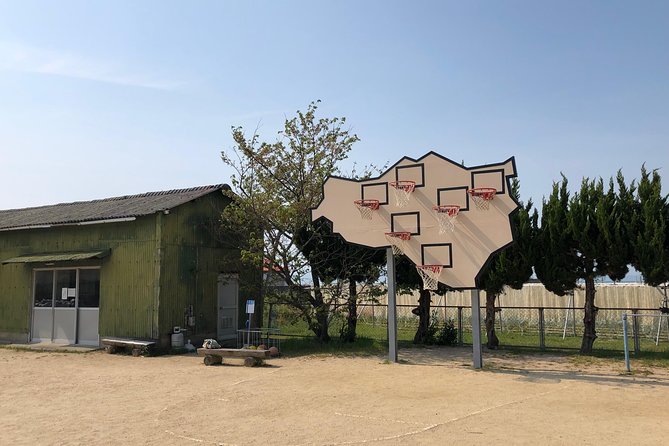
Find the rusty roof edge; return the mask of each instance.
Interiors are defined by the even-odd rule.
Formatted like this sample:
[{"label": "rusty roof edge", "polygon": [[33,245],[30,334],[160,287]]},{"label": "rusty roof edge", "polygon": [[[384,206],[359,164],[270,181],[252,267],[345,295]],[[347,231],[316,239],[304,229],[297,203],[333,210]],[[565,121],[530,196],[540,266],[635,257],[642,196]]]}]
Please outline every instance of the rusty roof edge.
[{"label": "rusty roof edge", "polygon": [[92,219],[84,219],[77,221],[72,221],[56,222],[32,225],[0,227],[0,232],[33,229],[43,229],[62,226],[78,226],[109,223],[113,223],[136,220],[136,216],[127,216],[125,217],[112,217],[105,219],[98,218],[94,220]]},{"label": "rusty roof edge", "polygon": [[36,229],[43,229],[60,226],[85,225],[103,223],[112,223],[126,221],[131,221],[137,218],[162,212],[167,214],[172,209],[218,191],[223,192],[231,188],[228,184],[219,184],[182,189],[154,192],[88,201],[74,202],[20,209],[0,210],[0,215],[35,211],[39,212],[51,208],[59,208],[67,213],[67,206],[79,206],[94,205],[102,203],[113,203],[114,201],[138,199],[156,197],[169,197],[162,207],[158,208],[149,206],[138,211],[127,213],[119,213],[108,215],[91,215],[78,218],[70,218],[59,216],[51,220],[47,218],[41,221],[25,222],[16,221],[12,224],[0,225],[0,232]]},{"label": "rusty roof edge", "polygon": [[[202,192],[199,197],[218,190],[230,189],[229,185],[225,183],[219,183],[219,184],[200,186],[189,188],[175,189],[163,191],[156,191],[137,194],[111,197],[90,200],[86,200],[70,202],[66,202],[29,207],[24,208],[0,209],[0,213],[4,212],[17,211],[34,210],[59,206],[64,206],[115,201],[128,199],[177,194],[181,193]],[[198,197],[194,197],[190,200],[197,198]]]}]

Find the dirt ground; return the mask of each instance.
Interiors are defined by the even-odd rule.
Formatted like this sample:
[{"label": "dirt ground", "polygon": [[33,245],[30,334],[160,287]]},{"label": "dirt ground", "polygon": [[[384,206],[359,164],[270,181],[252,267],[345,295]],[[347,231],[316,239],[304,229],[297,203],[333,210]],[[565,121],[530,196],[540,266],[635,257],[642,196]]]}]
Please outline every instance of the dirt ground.
[{"label": "dirt ground", "polygon": [[504,444],[666,444],[669,388],[668,369],[639,369],[634,375],[625,375],[622,361],[605,360],[579,361],[564,357],[485,354],[483,371],[472,370],[470,349],[439,348],[402,350],[400,364],[389,364],[381,357],[346,357],[318,356],[274,359],[264,368],[247,368],[232,359],[229,365],[207,367],[195,356],[136,357],[95,352],[83,354],[0,350],[0,445],[98,444],[159,445],[345,445],[368,444],[393,445]]}]

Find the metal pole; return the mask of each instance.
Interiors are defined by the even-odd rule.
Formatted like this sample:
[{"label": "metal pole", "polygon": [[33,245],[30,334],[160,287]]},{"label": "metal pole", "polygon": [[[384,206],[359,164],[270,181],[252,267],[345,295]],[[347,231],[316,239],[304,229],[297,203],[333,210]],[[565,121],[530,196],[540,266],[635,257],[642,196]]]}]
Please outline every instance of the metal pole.
[{"label": "metal pole", "polygon": [[397,323],[396,304],[396,290],[395,261],[392,247],[387,248],[387,249],[387,277],[388,291],[387,312],[388,320],[387,324],[388,330],[388,341],[389,345],[388,354],[388,360],[393,363],[398,363]]},{"label": "metal pole", "polygon": [[575,311],[575,297],[572,293],[571,299],[572,305],[572,321],[573,331],[573,335],[575,338],[577,334],[576,331]]},{"label": "metal pole", "polygon": [[634,350],[636,356],[640,353],[639,334],[638,319],[639,318],[634,316],[638,314],[638,310],[637,309],[633,309],[632,311],[633,315],[632,323],[633,321],[633,328]]},{"label": "metal pole", "polygon": [[627,372],[631,372],[629,353],[629,349],[627,333],[627,313],[623,313],[622,317],[623,325],[624,350],[626,368]]},{"label": "metal pole", "polygon": [[471,318],[472,332],[473,354],[473,365],[475,369],[481,369],[483,364],[482,359],[481,329],[480,312],[480,294],[478,289],[473,289],[471,292]]},{"label": "metal pole", "polygon": [[544,308],[539,308],[538,313],[539,311],[539,333],[540,349],[543,350],[545,349],[545,327],[544,312]]},{"label": "metal pole", "polygon": [[250,338],[251,320],[251,315],[249,312],[247,323],[247,343],[250,347],[251,343]]},{"label": "metal pole", "polygon": [[458,333],[458,345],[462,346],[463,344],[463,335],[462,330],[463,332],[462,313],[463,307],[458,305],[457,310],[457,319],[458,329],[457,327]]},{"label": "metal pole", "polygon": [[373,300],[371,304],[372,314],[372,325],[374,326],[376,325],[375,316],[375,305]]},{"label": "metal pole", "polygon": [[567,327],[569,319],[569,312],[571,305],[573,297],[573,295],[569,297],[569,302],[567,307],[565,310],[565,316],[562,339],[565,340],[566,336]]},{"label": "metal pole", "polygon": [[447,309],[446,305],[447,305],[446,299],[445,295],[443,301],[444,309],[443,307],[444,313],[444,321],[445,323],[448,322],[448,318]]}]

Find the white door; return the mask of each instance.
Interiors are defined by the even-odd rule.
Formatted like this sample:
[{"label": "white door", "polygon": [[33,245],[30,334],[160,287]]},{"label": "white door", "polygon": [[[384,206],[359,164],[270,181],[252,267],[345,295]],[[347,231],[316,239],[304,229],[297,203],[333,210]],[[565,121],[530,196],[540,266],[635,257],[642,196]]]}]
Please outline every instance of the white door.
[{"label": "white door", "polygon": [[221,340],[237,339],[237,323],[239,292],[239,282],[238,275],[234,274],[221,274],[218,278],[218,308],[217,331],[217,338]]}]

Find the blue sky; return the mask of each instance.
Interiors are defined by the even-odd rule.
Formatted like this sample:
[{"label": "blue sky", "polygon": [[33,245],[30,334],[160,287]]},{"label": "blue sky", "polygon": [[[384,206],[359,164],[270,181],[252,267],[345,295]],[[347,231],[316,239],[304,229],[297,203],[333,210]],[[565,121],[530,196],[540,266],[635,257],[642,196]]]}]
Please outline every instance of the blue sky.
[{"label": "blue sky", "polygon": [[323,100],[320,110],[325,116],[344,116],[361,139],[351,152],[351,162],[382,164],[433,150],[467,165],[493,163],[515,155],[524,199],[540,200],[564,171],[575,189],[583,176],[608,178],[621,168],[628,178],[637,177],[641,164],[660,169],[668,188],[669,152],[669,2],[565,1],[403,1],[288,1],[184,2],[0,1],[0,209],[82,200],[230,181],[230,173],[220,160],[220,150],[232,148],[230,126],[241,125],[251,133],[257,126],[265,140],[274,140],[283,120],[316,99]]}]

